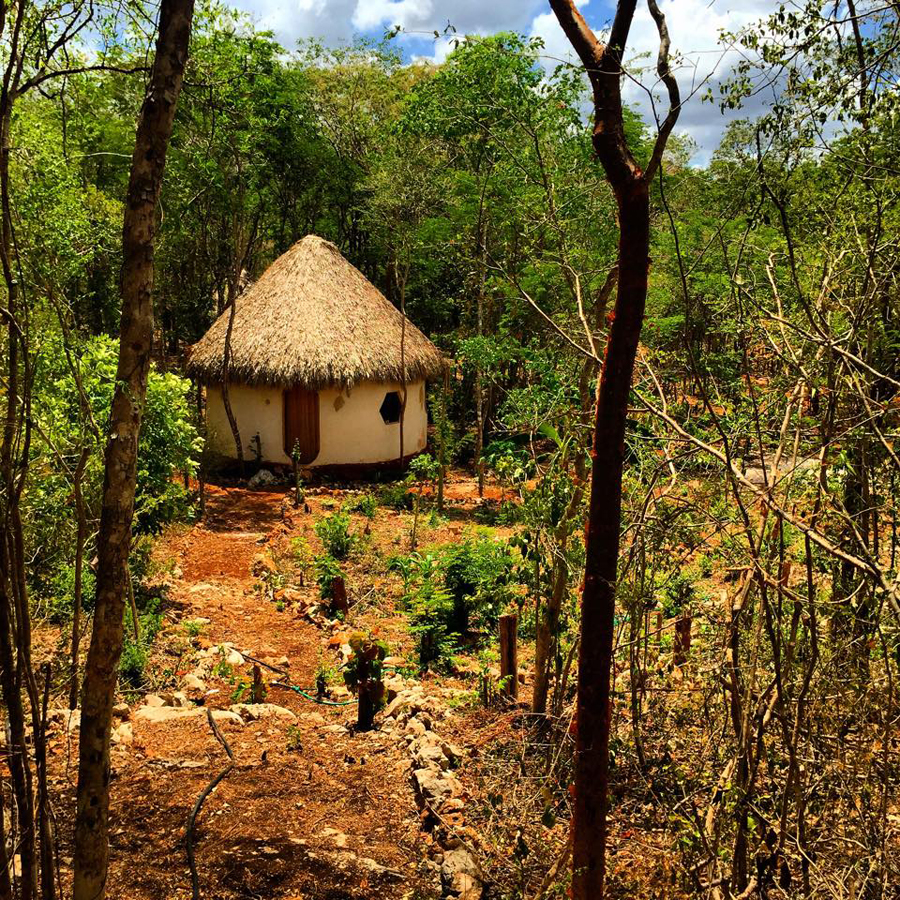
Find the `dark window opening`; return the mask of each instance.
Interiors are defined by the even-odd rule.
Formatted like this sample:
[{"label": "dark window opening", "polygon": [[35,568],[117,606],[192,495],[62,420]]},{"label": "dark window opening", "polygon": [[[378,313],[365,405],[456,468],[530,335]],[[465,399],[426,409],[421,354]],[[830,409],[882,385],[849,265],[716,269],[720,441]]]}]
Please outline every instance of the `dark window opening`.
[{"label": "dark window opening", "polygon": [[386,424],[398,423],[400,419],[402,404],[399,392],[393,391],[387,393],[380,407],[380,413],[383,420]]}]

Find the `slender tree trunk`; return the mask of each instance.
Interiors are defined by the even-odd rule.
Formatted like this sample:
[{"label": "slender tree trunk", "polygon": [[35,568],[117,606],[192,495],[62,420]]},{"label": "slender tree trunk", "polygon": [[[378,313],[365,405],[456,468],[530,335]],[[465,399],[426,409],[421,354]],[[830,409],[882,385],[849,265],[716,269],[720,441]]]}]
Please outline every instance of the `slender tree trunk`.
[{"label": "slender tree trunk", "polygon": [[73,477],[73,486],[76,515],[76,539],[74,573],[74,594],[70,662],[70,683],[69,708],[74,709],[78,706],[79,682],[78,672],[83,586],[83,563],[87,526],[82,487],[84,473],[90,450],[83,447]]},{"label": "slender tree trunk", "polygon": [[242,479],[245,473],[245,463],[243,446],[238,424],[230,400],[230,392],[231,344],[233,325],[236,313],[236,307],[237,291],[230,281],[228,292],[230,296],[229,317],[225,338],[221,390],[223,404],[229,424],[235,446],[239,469],[239,473]]},{"label": "slender tree trunk", "polygon": [[22,696],[23,682],[32,673],[24,671],[26,641],[30,641],[30,632],[19,616],[23,607],[18,596],[19,565],[15,531],[19,524],[17,509],[19,494],[17,484],[22,476],[21,468],[28,459],[15,450],[22,428],[20,353],[27,356],[27,346],[17,318],[19,314],[19,286],[15,275],[9,181],[10,130],[13,98],[4,82],[0,108],[0,257],[7,294],[7,308],[4,316],[7,326],[7,398],[0,461],[0,644],[0,678],[10,740],[8,763],[18,823],[17,845],[21,873],[19,888],[20,900],[31,900],[37,892],[37,865],[33,779],[26,743],[26,719]]},{"label": "slender tree trunk", "polygon": [[656,72],[668,90],[670,107],[660,130],[645,172],[635,161],[625,136],[621,90],[622,60],[637,0],[619,0],[606,46],[599,42],[571,0],[550,0],[552,9],[585,68],[592,86],[595,117],[593,145],[616,199],[620,231],[618,250],[618,291],[598,389],[595,415],[589,514],[586,532],[586,566],[581,608],[581,632],[577,694],[577,725],[572,847],[572,900],[602,900],[604,889],[609,774],[610,688],[613,653],[615,596],[620,535],[625,430],[634,364],[642,325],[648,285],[650,223],[649,187],[680,109],[679,91],[668,65],[669,38],[665,21],[654,0],[647,3],[661,40]]},{"label": "slender tree trunk", "polygon": [[619,283],[614,320],[610,331],[596,409],[589,516],[586,537],[586,567],[582,602],[581,645],[579,654],[573,859],[574,899],[581,900],[603,897],[609,773],[610,685],[614,632],[614,606],[618,559],[625,427],[632,374],[646,299],[649,246],[649,194],[646,184],[639,184],[616,198],[620,217]]},{"label": "slender tree trunk", "polygon": [[138,444],[153,340],[153,249],[157,226],[156,211],[177,102],[186,66],[194,0],[162,0],[156,53],[139,121],[126,201],[123,233],[122,308],[119,356],[106,454],[98,548],[96,603],[93,631],[87,660],[81,718],[74,863],[74,900],[105,900],[108,869],[109,753],[111,717],[123,640],[123,619],[137,471]]}]

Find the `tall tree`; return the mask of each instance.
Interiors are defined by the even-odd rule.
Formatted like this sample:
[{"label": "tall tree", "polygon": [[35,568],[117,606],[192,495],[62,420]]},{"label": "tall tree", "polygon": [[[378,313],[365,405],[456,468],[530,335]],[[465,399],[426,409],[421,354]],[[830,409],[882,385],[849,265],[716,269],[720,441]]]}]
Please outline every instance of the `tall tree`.
[{"label": "tall tree", "polygon": [[108,864],[109,752],[111,717],[123,640],[123,619],[137,472],[138,446],[153,338],[153,252],[157,226],[157,206],[177,102],[186,65],[194,4],[193,0],[162,0],[156,53],[138,123],[124,216],[121,284],[122,302],[119,357],[105,461],[105,474],[98,545],[95,618],[86,668],[82,708],[75,841],[74,900],[101,900],[105,897]]},{"label": "tall tree", "polygon": [[603,897],[608,797],[610,706],[610,684],[614,630],[614,612],[621,524],[621,498],[626,417],[636,354],[643,320],[648,284],[650,227],[650,186],[679,113],[680,98],[677,84],[669,68],[669,38],[665,19],[654,0],[647,1],[661,40],[656,71],[669,94],[669,112],[661,125],[646,170],[639,167],[625,134],[621,89],[623,55],[637,2],[619,1],[607,44],[599,42],[572,0],[549,0],[555,14],[587,73],[593,92],[594,116],[593,146],[615,196],[620,227],[617,296],[597,394],[592,455],[593,465],[587,531],[577,698],[576,760],[572,855],[574,900],[599,900]]}]

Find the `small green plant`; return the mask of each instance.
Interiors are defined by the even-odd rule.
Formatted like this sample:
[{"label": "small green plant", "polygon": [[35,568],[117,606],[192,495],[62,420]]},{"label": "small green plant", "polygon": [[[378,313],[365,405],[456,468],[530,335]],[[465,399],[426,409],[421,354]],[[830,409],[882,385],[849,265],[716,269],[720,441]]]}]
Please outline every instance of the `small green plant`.
[{"label": "small green plant", "polygon": [[378,505],[378,500],[375,495],[371,493],[367,493],[349,502],[345,505],[345,509],[350,512],[357,512],[369,519],[374,519]]},{"label": "small green plant", "polygon": [[295,441],[292,450],[292,454],[294,482],[294,503],[295,507],[300,507],[305,500],[305,489],[301,475],[300,461],[302,453],[299,441]]},{"label": "small green plant", "polygon": [[241,680],[236,685],[232,691],[230,697],[232,703],[242,703],[250,690],[250,685],[248,682]]},{"label": "small green plant", "polygon": [[350,533],[350,517],[346,513],[338,512],[320,519],[315,525],[315,530],[323,545],[324,551],[335,559],[340,560],[347,558],[353,549],[357,541],[356,536]]},{"label": "small green plant", "polygon": [[333,583],[336,577],[344,577],[344,574],[337,560],[328,553],[318,555],[315,559],[315,568],[320,597],[323,601],[332,599],[333,593]]},{"label": "small green plant", "polygon": [[306,577],[314,561],[314,556],[307,540],[304,536],[299,536],[291,539],[291,550],[295,572],[300,587],[305,586]]},{"label": "small green plant", "polygon": [[417,534],[423,491],[426,484],[433,484],[440,474],[440,464],[429,454],[423,453],[413,459],[410,464],[410,470],[411,476],[419,488],[414,496],[414,515],[410,539],[410,551],[415,551],[417,544]]},{"label": "small green plant", "polygon": [[234,667],[225,660],[224,655],[224,648],[220,648],[220,653],[223,654],[213,668],[213,676],[232,683],[234,676]]},{"label": "small green plant", "polygon": [[123,650],[120,662],[120,678],[134,687],[140,687],[143,683],[150,650],[162,625],[162,616],[159,610],[160,599],[155,596],[146,597],[142,599],[143,610],[138,611],[138,626],[135,630],[131,608],[126,607],[125,617]]},{"label": "small green plant", "polygon": [[377,498],[379,505],[399,511],[407,511],[412,509],[413,499],[410,491],[411,481],[408,477],[404,479],[385,485],[378,491]]},{"label": "small green plant", "polygon": [[287,743],[286,748],[288,752],[294,752],[299,753],[303,751],[302,738],[302,732],[296,725],[289,725],[287,731]]},{"label": "small green plant", "polygon": [[187,620],[183,626],[186,633],[189,637],[196,637],[202,634],[204,630],[204,625],[196,620]]}]

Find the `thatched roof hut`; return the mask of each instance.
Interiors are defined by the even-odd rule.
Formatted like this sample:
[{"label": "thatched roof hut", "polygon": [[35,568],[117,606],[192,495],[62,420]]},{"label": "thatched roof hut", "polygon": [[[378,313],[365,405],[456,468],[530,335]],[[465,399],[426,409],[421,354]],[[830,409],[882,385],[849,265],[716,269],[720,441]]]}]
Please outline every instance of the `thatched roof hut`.
[{"label": "thatched roof hut", "polygon": [[[343,256],[334,244],[309,234],[280,256],[237,301],[231,340],[230,379],[250,385],[300,385],[316,390],[327,387],[350,387],[362,381],[403,382],[401,363],[401,334],[404,316]],[[227,309],[191,350],[188,371],[207,383],[221,381],[229,313]],[[405,379],[408,383],[439,377],[445,364],[439,350],[407,319],[404,339]]]},{"label": "thatched roof hut", "polygon": [[[425,381],[442,376],[446,363],[437,348],[378,291],[331,243],[312,235],[303,238],[273,263],[236,301],[231,335],[228,397],[247,457],[287,464],[296,456],[303,465],[330,466],[377,464],[408,457],[426,447]],[[207,385],[207,426],[211,447],[224,457],[237,456],[222,389],[226,339],[231,311],[226,310],[191,351],[187,370]]]}]

